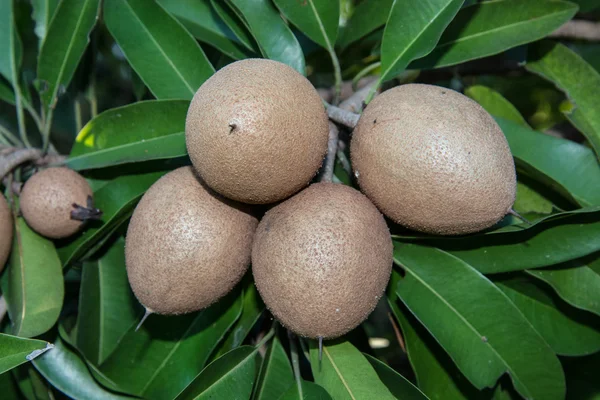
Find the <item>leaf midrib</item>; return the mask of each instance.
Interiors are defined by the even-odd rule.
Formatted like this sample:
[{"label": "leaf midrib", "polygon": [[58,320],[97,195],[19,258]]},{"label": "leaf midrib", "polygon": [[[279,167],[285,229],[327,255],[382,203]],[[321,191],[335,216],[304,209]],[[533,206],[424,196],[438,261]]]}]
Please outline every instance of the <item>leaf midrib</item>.
[{"label": "leaf midrib", "polygon": [[215,386],[220,382],[226,377],[230,375],[232,372],[237,370],[246,363],[249,359],[255,355],[258,350],[259,349],[255,349],[245,357],[244,358],[241,362],[237,363],[233,368],[229,369],[226,373],[222,375],[198,395],[195,399],[198,399],[200,395],[201,395],[206,392],[211,388]]},{"label": "leaf midrib", "polygon": [[350,396],[352,400],[356,400],[356,398],[353,393],[340,371],[329,352],[326,346],[323,346],[323,353],[327,356],[333,367],[340,380],[344,386],[346,390]]},{"label": "leaf midrib", "polygon": [[[455,308],[426,282],[422,279],[411,269],[394,257],[394,262],[400,265],[427,289],[437,297],[456,315],[464,322],[466,326],[472,330],[480,339],[483,336],[478,331],[469,321],[465,319],[463,315]],[[531,396],[529,390],[517,376],[509,365],[493,346],[488,341],[487,345],[498,358],[506,367],[511,377],[520,383],[523,388],[527,391],[527,396]],[[436,251],[440,251],[439,249],[435,249]]]},{"label": "leaf midrib", "polygon": [[311,7],[311,9],[316,19],[320,30],[322,34],[326,44],[327,50],[332,51],[333,51],[333,48],[327,34],[321,19],[317,11],[313,0],[308,0],[309,3]]},{"label": "leaf midrib", "polygon": [[189,84],[184,77],[176,67],[164,51],[163,49],[146,26],[138,16],[132,6],[130,5],[128,0],[125,0],[124,2],[130,10],[132,14],[142,27],[152,41],[156,46],[161,54],[172,68],[176,74],[180,77],[181,80],[193,96],[195,92]]}]

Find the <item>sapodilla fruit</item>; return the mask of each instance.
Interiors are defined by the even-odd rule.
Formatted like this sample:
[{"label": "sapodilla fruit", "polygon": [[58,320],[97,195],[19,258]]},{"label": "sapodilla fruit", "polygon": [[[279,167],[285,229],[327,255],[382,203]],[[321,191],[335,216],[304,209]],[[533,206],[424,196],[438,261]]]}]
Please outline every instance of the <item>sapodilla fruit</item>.
[{"label": "sapodilla fruit", "polygon": [[319,169],[327,150],[328,138],[328,119],[322,102],[316,90],[306,78],[290,67],[280,62],[262,59],[247,59],[230,64],[218,71],[199,88],[190,105],[186,120],[186,142],[189,155],[196,170],[209,187],[228,198],[247,203],[260,204],[271,203],[288,197],[307,185]]},{"label": "sapodilla fruit", "polygon": [[3,270],[11,250],[13,234],[13,220],[11,211],[6,200],[2,194],[0,194],[0,273]]},{"label": "sapodilla fruit", "polygon": [[268,211],[258,226],[252,250],[252,270],[257,288],[267,307],[282,324],[298,335],[311,338],[333,338],[341,336],[359,325],[372,311],[381,297],[391,274],[392,260],[392,241],[384,218],[372,203],[360,192],[342,184],[316,183]]},{"label": "sapodilla fruit", "polygon": [[38,233],[48,238],[55,239],[66,238],[79,231],[83,224],[84,217],[79,219],[75,218],[77,212],[81,210],[98,211],[92,209],[92,199],[93,193],[91,187],[81,175],[71,169],[63,167],[55,167],[41,170],[28,179],[22,189],[20,196],[20,209],[27,224]]},{"label": "sapodilla fruit", "polygon": [[506,138],[496,122],[480,105],[463,95],[447,88],[421,84],[407,84],[389,90],[376,97],[365,109],[354,131],[351,143],[351,158],[355,176],[361,189],[385,215],[397,223],[418,231],[443,235],[454,235],[472,233],[492,226],[509,212],[515,200],[516,190],[515,166]]},{"label": "sapodilla fruit", "polygon": [[134,211],[127,231],[125,252],[127,272],[130,284],[136,296],[149,312],[161,314],[182,314],[206,308],[230,291],[239,281],[247,270],[250,260],[253,235],[258,223],[257,219],[233,202],[222,198],[199,180],[192,167],[181,167],[167,174],[154,183],[144,195]]}]

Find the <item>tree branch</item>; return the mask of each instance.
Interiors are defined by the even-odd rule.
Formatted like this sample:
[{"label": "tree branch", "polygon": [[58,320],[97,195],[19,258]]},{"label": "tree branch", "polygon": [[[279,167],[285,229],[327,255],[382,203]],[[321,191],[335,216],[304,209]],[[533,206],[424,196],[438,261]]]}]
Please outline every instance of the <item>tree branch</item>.
[{"label": "tree branch", "polygon": [[319,175],[319,181],[326,182],[332,182],[333,178],[336,157],[338,145],[338,139],[339,131],[336,125],[329,121],[329,134],[328,149],[323,166]]},{"label": "tree branch", "polygon": [[0,159],[0,181],[7,174],[13,170],[17,166],[25,162],[40,159],[43,153],[38,149],[32,148],[28,148],[26,149],[18,149]]},{"label": "tree branch", "polygon": [[549,37],[558,38],[580,39],[592,41],[600,41],[600,23],[582,20],[571,20],[563,25],[555,31],[549,35]]},{"label": "tree branch", "polygon": [[327,113],[330,119],[335,122],[343,125],[351,129],[355,127],[360,117],[358,114],[327,104]]}]

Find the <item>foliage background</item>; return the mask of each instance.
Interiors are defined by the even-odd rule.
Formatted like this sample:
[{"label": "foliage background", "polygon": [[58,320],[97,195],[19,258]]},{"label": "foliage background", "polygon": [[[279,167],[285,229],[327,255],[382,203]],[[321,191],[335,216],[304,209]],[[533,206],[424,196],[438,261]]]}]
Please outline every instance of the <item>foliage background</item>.
[{"label": "foliage background", "polygon": [[[36,234],[15,214],[15,243],[11,258],[1,278],[1,288],[8,310],[0,336],[0,390],[3,399],[122,399],[138,397],[152,399],[520,399],[599,399],[600,385],[596,375],[600,364],[600,173],[597,156],[600,149],[600,45],[574,37],[546,37],[570,19],[599,21],[598,1],[518,0],[465,1],[451,0],[67,0],[1,0],[0,11],[0,146],[33,146],[69,156],[65,164],[83,173],[94,189],[95,205],[104,211],[103,218],[72,239],[52,242]],[[516,162],[519,182],[515,210],[531,221],[530,225],[510,216],[488,231],[461,238],[427,237],[392,225],[395,268],[385,297],[368,321],[342,339],[325,343],[321,362],[315,343],[289,335],[272,320],[258,296],[250,275],[229,295],[207,310],[179,317],[151,316],[137,333],[134,329],[144,312],[129,289],[124,264],[124,233],[135,204],[151,184],[166,172],[188,163],[184,138],[185,112],[196,89],[214,72],[231,61],[251,57],[265,57],[284,62],[305,74],[330,102],[336,102],[335,87],[340,87],[344,99],[364,85],[362,98],[377,88],[412,82],[432,83],[463,91],[494,115],[507,137]],[[341,134],[334,180],[354,185],[348,166],[348,131]],[[12,177],[24,181],[35,169],[23,164]]]}]

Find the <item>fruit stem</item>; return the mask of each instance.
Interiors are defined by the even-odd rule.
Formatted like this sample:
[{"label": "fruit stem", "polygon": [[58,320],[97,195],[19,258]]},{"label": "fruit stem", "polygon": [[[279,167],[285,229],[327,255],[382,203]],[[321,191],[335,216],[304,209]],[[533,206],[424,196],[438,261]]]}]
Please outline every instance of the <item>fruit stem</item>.
[{"label": "fruit stem", "polygon": [[319,358],[319,362],[323,361],[322,360],[322,356],[323,342],[323,337],[321,336],[318,337],[318,342]]},{"label": "fruit stem", "polygon": [[519,219],[528,225],[531,226],[533,225],[532,222],[531,222],[522,216],[517,212],[513,209],[511,208],[508,213],[513,216]]},{"label": "fruit stem", "polygon": [[147,308],[145,308],[145,313],[141,320],[135,329],[136,333],[145,321],[153,312],[151,309]]},{"label": "fruit stem", "polygon": [[302,382],[300,370],[300,367],[298,351],[295,339],[295,335],[288,329],[288,336],[290,347],[291,356],[293,369],[299,396],[300,399],[303,399]]},{"label": "fruit stem", "polygon": [[368,105],[375,95],[377,91],[380,87],[383,82],[382,81],[381,77],[380,77],[376,84],[372,86],[372,87],[369,93],[365,99],[364,101],[365,105]]},{"label": "fruit stem", "polygon": [[318,180],[322,182],[332,182],[334,173],[335,163],[337,153],[338,145],[338,139],[339,131],[336,125],[329,121],[329,133],[328,150]]},{"label": "fruit stem", "polygon": [[275,323],[272,328],[270,330],[261,340],[255,347],[257,350],[270,340],[274,335],[275,333]]},{"label": "fruit stem", "polygon": [[348,111],[332,105],[326,103],[327,113],[330,119],[335,122],[343,125],[353,130],[357,124],[360,117],[358,114]]}]

